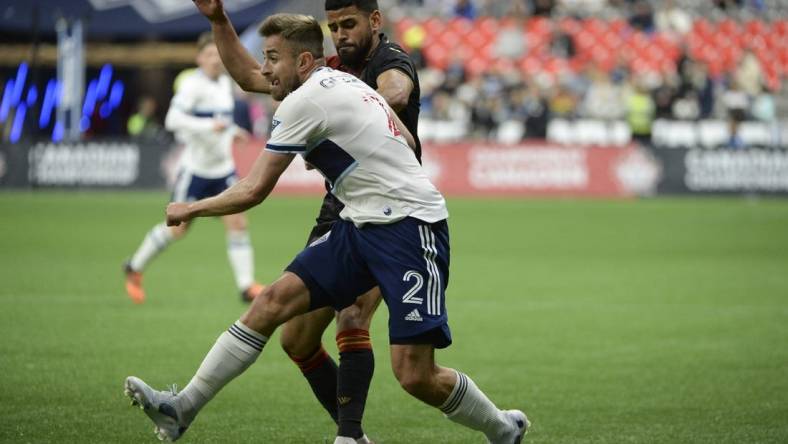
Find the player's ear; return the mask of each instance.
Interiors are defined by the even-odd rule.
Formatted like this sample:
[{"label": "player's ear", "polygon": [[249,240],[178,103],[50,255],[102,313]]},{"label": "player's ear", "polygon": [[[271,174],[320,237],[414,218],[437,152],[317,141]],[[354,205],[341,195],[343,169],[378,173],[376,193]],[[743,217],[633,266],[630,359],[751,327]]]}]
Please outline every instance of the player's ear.
[{"label": "player's ear", "polygon": [[379,10],[374,10],[369,17],[369,21],[371,30],[376,34],[381,30],[382,26],[382,16]]},{"label": "player's ear", "polygon": [[306,51],[301,53],[297,57],[296,63],[297,65],[297,69],[300,71],[304,70],[311,66],[314,61],[314,56],[310,52]]}]

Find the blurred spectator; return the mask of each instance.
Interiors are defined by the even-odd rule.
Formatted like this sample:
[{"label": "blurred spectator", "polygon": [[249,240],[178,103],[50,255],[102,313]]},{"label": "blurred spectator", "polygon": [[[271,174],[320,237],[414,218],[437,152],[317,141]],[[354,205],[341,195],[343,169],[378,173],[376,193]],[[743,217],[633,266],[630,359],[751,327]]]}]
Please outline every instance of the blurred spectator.
[{"label": "blurred spectator", "polygon": [[752,98],[758,95],[761,91],[761,86],[764,82],[764,77],[760,63],[758,59],[752,51],[746,51],[739,64],[734,74],[737,85]]},{"label": "blurred spectator", "polygon": [[744,0],[713,0],[714,5],[718,8],[726,12],[730,13],[734,12],[738,12],[744,4]]},{"label": "blurred spectator", "polygon": [[580,17],[599,16],[608,15],[616,10],[614,7],[609,5],[607,0],[561,0],[558,6],[560,7],[562,14],[573,17],[582,18]]},{"label": "blurred spectator", "polygon": [[636,30],[649,33],[653,32],[655,27],[654,24],[654,14],[650,3],[646,0],[637,0],[632,4],[630,17],[628,21],[631,27]]},{"label": "blurred spectator", "polygon": [[475,6],[471,0],[456,0],[453,12],[456,17],[460,17],[465,18],[471,20],[475,18],[477,14]]},{"label": "blurred spectator", "polygon": [[669,119],[673,117],[674,109],[674,102],[677,98],[675,89],[667,77],[653,90],[653,98],[655,109],[655,118],[660,119]]},{"label": "blurred spectator", "polygon": [[498,57],[515,60],[520,58],[525,54],[527,44],[525,34],[523,31],[523,22],[517,19],[507,23],[498,33],[495,41],[494,54]]},{"label": "blurred spectator", "polygon": [[715,94],[714,89],[714,83],[708,75],[707,67],[703,64],[688,59],[681,65],[682,69],[679,73],[681,79],[678,94],[679,97],[690,97],[694,95],[697,99],[699,118],[704,119],[711,117],[715,107],[714,98]]},{"label": "blurred spectator", "polygon": [[575,44],[571,35],[554,26],[550,39],[549,49],[552,55],[561,58],[568,59],[573,58],[576,54]]},{"label": "blurred spectator", "polygon": [[633,89],[627,98],[626,103],[626,115],[633,139],[642,145],[649,146],[651,137],[651,130],[655,114],[655,106],[651,96],[646,85],[645,79],[639,78],[634,81]]},{"label": "blurred spectator", "polygon": [[624,106],[622,100],[622,90],[620,86],[612,83],[609,75],[597,68],[593,68],[589,73],[591,81],[590,86],[582,102],[580,109],[580,113],[585,117],[606,120],[618,119],[623,117]]},{"label": "blurred spectator", "polygon": [[444,75],[443,83],[440,88],[450,93],[454,93],[460,85],[462,85],[466,80],[466,71],[464,61],[458,58],[454,58],[450,63],[445,70]]},{"label": "blurred spectator", "polygon": [[680,120],[698,120],[701,116],[701,111],[697,93],[695,90],[686,90],[684,94],[676,98],[673,102],[671,110],[671,117]]},{"label": "blurred spectator", "polygon": [[758,95],[754,99],[752,104],[751,111],[752,117],[757,120],[769,123],[773,123],[776,122],[777,116],[775,98],[769,89],[764,87]]},{"label": "blurred spectator", "polygon": [[525,122],[525,129],[524,138],[529,139],[545,139],[547,136],[547,128],[550,116],[547,100],[541,94],[539,88],[534,85],[521,87],[515,95],[515,101],[514,117],[519,119]]},{"label": "blurred spectator", "polygon": [[154,138],[158,136],[162,130],[162,126],[156,121],[156,116],[157,104],[154,98],[146,95],[141,97],[138,102],[137,110],[129,119],[127,123],[127,130],[129,135],[133,137]]},{"label": "blurred spectator", "polygon": [[666,33],[676,39],[680,38],[689,32],[692,28],[692,19],[687,12],[676,4],[675,0],[665,0],[662,5],[657,11],[654,19],[657,31]]},{"label": "blurred spectator", "polygon": [[768,125],[771,143],[779,145],[781,136],[779,123],[777,119],[777,108],[775,98],[769,89],[765,85],[761,92],[753,101],[751,108],[751,113],[753,118]]},{"label": "blurred spectator", "polygon": [[566,86],[559,84],[554,89],[549,100],[549,110],[551,115],[560,118],[571,118],[575,117],[577,107],[578,99]]},{"label": "blurred spectator", "polygon": [[530,0],[531,5],[530,9],[531,11],[531,15],[535,17],[551,17],[552,13],[555,6],[555,0]]},{"label": "blurred spectator", "polygon": [[416,24],[409,27],[402,35],[402,41],[407,48],[409,48],[408,53],[410,57],[417,69],[421,69],[426,67],[426,61],[424,57],[422,48],[426,37],[426,31],[421,25]]},{"label": "blurred spectator", "polygon": [[747,112],[750,105],[748,95],[740,87],[736,79],[733,79],[728,90],[724,92],[722,100],[726,110],[729,124],[729,131],[730,137],[728,146],[736,149],[745,147],[738,131],[741,122],[747,118]]},{"label": "blurred spectator", "polygon": [[498,96],[492,96],[490,97],[484,97],[476,102],[473,107],[471,113],[471,120],[474,136],[485,139],[491,138],[499,124],[505,119],[505,110],[502,98]]}]

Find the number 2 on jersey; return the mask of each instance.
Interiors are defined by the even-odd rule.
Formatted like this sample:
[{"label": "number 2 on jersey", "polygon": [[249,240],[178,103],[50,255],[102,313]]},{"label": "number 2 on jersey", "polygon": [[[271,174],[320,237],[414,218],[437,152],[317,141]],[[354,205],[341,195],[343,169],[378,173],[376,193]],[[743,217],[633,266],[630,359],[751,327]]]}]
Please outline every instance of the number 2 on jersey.
[{"label": "number 2 on jersey", "polygon": [[403,275],[403,281],[408,282],[415,279],[415,284],[407,291],[403,297],[402,302],[412,304],[422,304],[423,299],[415,296],[423,286],[424,280],[420,273],[410,270]]}]

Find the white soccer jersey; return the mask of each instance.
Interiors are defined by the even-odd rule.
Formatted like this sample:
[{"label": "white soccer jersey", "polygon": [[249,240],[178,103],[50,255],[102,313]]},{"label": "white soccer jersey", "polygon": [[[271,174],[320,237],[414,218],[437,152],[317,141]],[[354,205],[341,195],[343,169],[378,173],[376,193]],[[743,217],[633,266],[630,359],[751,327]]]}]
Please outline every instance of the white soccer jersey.
[{"label": "white soccer jersey", "polygon": [[366,223],[384,224],[394,222],[409,216],[431,223],[448,218],[444,198],[430,181],[392,119],[393,112],[380,95],[356,77],[327,67],[322,67],[313,72],[304,84],[286,97],[275,113],[271,138],[266,145],[266,150],[283,153],[299,153],[324,176],[331,186],[331,191],[345,206],[339,216],[360,226]]},{"label": "white soccer jersey", "polygon": [[[227,176],[235,170],[232,154],[232,142],[237,128],[231,123],[234,104],[231,79],[224,74],[215,80],[211,79],[198,69],[184,78],[171,102],[165,121],[167,130],[175,132],[176,137],[185,147],[180,166],[190,173],[207,178],[217,178]],[[222,119],[228,122],[228,128],[221,132],[213,131],[214,119]]]}]

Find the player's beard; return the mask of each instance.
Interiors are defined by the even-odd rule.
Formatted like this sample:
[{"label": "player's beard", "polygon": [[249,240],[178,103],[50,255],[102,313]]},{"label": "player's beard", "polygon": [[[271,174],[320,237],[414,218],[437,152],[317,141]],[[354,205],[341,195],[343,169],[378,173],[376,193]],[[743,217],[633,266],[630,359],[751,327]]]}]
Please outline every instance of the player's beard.
[{"label": "player's beard", "polygon": [[300,87],[302,83],[299,79],[297,75],[296,75],[289,78],[287,82],[280,78],[278,87],[271,90],[271,97],[277,101],[281,101],[285,98],[293,91]]},{"label": "player's beard", "polygon": [[372,45],[372,34],[370,31],[358,45],[354,45],[351,47],[344,47],[352,50],[344,52],[342,51],[338,51],[339,57],[343,65],[353,68],[358,68],[362,67]]}]

